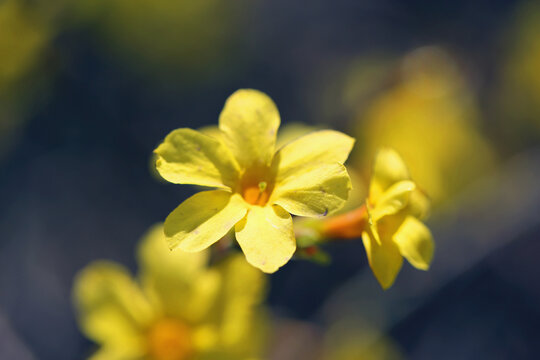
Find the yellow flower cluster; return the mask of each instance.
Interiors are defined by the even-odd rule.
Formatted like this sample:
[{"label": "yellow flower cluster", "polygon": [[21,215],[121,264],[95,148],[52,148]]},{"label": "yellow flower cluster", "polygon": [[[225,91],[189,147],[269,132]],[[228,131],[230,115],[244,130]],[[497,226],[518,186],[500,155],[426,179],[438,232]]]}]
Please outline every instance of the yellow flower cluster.
[{"label": "yellow flower cluster", "polygon": [[[428,212],[429,200],[411,179],[402,158],[393,150],[383,147],[376,156],[367,200],[358,208],[341,215],[320,219],[344,207],[352,184],[344,164],[355,142],[351,137],[336,131],[326,130],[314,131],[298,137],[305,129],[295,130],[291,140],[276,149],[280,116],[274,103],[267,95],[255,90],[239,90],[228,99],[219,119],[219,128],[205,128],[200,131],[184,128],[172,131],[155,150],[157,171],[164,180],[180,184],[192,184],[214,188],[194,195],[183,202],[160,224],[152,228],[141,242],[138,250],[139,276],[134,280],[125,268],[112,262],[98,261],[85,268],[76,278],[73,293],[81,330],[101,347],[92,359],[212,360],[259,359],[263,352],[267,325],[261,308],[265,287],[264,276],[259,269],[270,274],[286,263],[297,250],[296,238],[300,239],[298,256],[315,259],[320,240],[362,237],[370,266],[384,290],[392,285],[402,265],[404,256],[415,268],[427,270],[433,257],[434,245],[430,231],[421,221]],[[232,228],[245,257],[235,254],[209,265],[209,246],[229,236]],[[308,243],[294,230],[292,215],[315,218],[309,222],[317,240]]]}]

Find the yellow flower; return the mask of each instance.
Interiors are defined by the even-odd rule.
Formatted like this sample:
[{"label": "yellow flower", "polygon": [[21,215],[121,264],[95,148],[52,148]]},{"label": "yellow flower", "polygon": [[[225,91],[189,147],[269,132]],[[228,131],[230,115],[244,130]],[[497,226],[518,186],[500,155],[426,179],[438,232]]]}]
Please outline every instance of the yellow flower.
[{"label": "yellow flower", "polygon": [[[382,146],[392,147],[402,155],[415,178],[429,194],[435,205],[452,202],[455,196],[474,180],[490,172],[495,162],[493,149],[479,128],[480,113],[474,95],[455,62],[444,50],[436,47],[424,47],[411,52],[399,64],[399,72],[393,71],[390,78],[393,85],[377,95],[369,105],[364,107],[358,123],[358,141],[363,147],[358,154],[361,163],[367,162],[374,152]],[[458,167],[460,171],[459,176],[455,176]]]},{"label": "yellow flower", "polygon": [[370,265],[376,278],[384,289],[389,288],[393,283],[402,265],[404,256],[416,269],[428,270],[434,251],[434,242],[430,231],[420,220],[426,216],[429,205],[429,201],[410,179],[408,171],[400,156],[393,150],[385,148],[379,151],[376,157],[366,206],[368,217],[368,223],[362,231],[362,238],[367,254]]},{"label": "yellow flower", "polygon": [[80,326],[85,335],[101,346],[91,359],[117,360],[140,359],[167,360],[224,359],[258,359],[262,349],[265,327],[264,314],[258,306],[263,297],[265,285],[263,275],[248,264],[241,255],[233,256],[213,267],[207,267],[208,252],[190,254],[178,251],[171,253],[165,243],[162,225],[157,225],[150,230],[140,244],[138,250],[138,261],[140,268],[138,281],[134,280],[123,266],[109,261],[97,261],[89,265],[78,274],[74,282],[73,296]]},{"label": "yellow flower", "polygon": [[288,261],[295,251],[296,245],[291,215],[316,217],[326,215],[342,207],[347,199],[351,184],[348,174],[343,164],[352,148],[354,139],[342,133],[328,130],[313,132],[287,144],[276,151],[275,146],[280,117],[276,106],[268,96],[256,90],[237,90],[227,101],[219,119],[220,134],[213,137],[191,129],[183,128],[172,131],[155,151],[157,157],[156,166],[161,176],[169,182],[214,187],[218,189],[199,192],[182,203],[166,218],[164,229],[171,249],[177,248],[190,252],[196,252],[204,249],[216,242],[234,226],[237,241],[245,254],[248,262],[266,272],[274,272]]},{"label": "yellow flower", "polygon": [[[537,68],[540,61],[540,4],[536,2],[524,2],[519,4],[514,12],[511,26],[507,27],[509,31],[505,36],[507,49],[503,53],[503,59],[500,76],[498,76],[500,83],[496,98],[492,100],[496,108],[493,113],[496,117],[499,133],[504,134],[504,148],[517,145],[521,147],[528,145],[526,139],[534,140],[539,138],[529,138],[533,134],[537,134],[540,130],[540,73]],[[490,120],[490,129],[493,129],[493,122]]]}]

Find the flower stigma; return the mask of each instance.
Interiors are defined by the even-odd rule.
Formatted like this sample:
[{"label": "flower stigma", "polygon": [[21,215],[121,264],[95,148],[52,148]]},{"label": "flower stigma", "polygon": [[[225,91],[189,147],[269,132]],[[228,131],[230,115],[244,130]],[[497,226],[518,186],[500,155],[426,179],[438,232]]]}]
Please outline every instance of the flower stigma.
[{"label": "flower stigma", "polygon": [[193,352],[193,345],[191,340],[189,328],[183,323],[173,319],[164,319],[159,321],[151,327],[147,334],[148,346],[148,350],[151,359],[160,360],[186,360],[190,358]]}]

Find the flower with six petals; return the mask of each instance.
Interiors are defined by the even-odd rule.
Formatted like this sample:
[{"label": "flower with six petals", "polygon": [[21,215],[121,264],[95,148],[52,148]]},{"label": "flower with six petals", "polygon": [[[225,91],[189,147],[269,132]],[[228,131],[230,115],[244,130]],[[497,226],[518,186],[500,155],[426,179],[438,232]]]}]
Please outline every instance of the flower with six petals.
[{"label": "flower with six petals", "polygon": [[228,98],[219,118],[219,136],[212,136],[187,128],[173,130],[155,150],[157,170],[164,179],[172,183],[201,185],[217,189],[197,193],[180,204],[166,219],[164,229],[170,247],[192,252],[203,250],[217,241],[234,227],[236,238],[249,263],[267,273],[274,272],[291,258],[295,251],[296,245],[291,215],[314,217],[324,216],[342,207],[346,201],[351,185],[349,176],[343,164],[351,151],[355,139],[339,132],[327,130],[314,132],[301,137],[285,145],[276,151],[276,137],[281,118],[273,101],[264,93],[254,90],[238,90]]}]

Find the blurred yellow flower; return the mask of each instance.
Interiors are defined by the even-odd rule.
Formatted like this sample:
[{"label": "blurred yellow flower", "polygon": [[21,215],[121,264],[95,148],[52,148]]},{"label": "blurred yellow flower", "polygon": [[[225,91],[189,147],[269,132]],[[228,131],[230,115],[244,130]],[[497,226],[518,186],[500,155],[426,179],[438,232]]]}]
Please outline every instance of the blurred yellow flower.
[{"label": "blurred yellow flower", "polygon": [[523,2],[518,5],[512,20],[513,24],[506,36],[507,48],[503,55],[503,61],[501,69],[499,89],[494,100],[494,116],[497,120],[504,140],[503,145],[508,147],[510,142],[514,146],[530,145],[527,142],[532,135],[540,133],[540,74],[538,70],[540,62],[540,4],[536,2]]},{"label": "blurred yellow flower", "polygon": [[75,278],[73,295],[80,326],[85,335],[97,343],[101,348],[90,358],[112,360],[118,359],[181,360],[210,359],[214,360],[251,359],[260,358],[266,329],[264,313],[259,306],[265,292],[265,282],[262,274],[247,264],[241,255],[232,256],[213,267],[207,267],[208,253],[190,254],[178,251],[170,252],[164,239],[162,225],[155,225],[147,234],[141,242],[138,249],[139,277],[137,282],[123,266],[109,261],[96,261],[85,268]]},{"label": "blurred yellow flower", "polygon": [[6,87],[23,75],[39,60],[39,56],[45,47],[51,35],[51,31],[30,6],[25,6],[24,2],[13,0],[9,0],[0,2],[0,95],[4,91]]},{"label": "blurred yellow flower", "polygon": [[376,157],[366,207],[368,215],[368,224],[362,232],[362,238],[373,273],[383,288],[387,289],[392,285],[402,265],[402,257],[406,258],[416,269],[428,270],[434,251],[434,242],[430,231],[420,220],[425,217],[428,210],[429,202],[423,193],[417,189],[415,183],[411,180],[407,169],[400,156],[393,150],[386,148],[380,150]]},{"label": "blurred yellow flower", "polygon": [[70,21],[77,26],[90,27],[104,50],[119,58],[124,66],[130,66],[151,76],[164,77],[179,76],[183,83],[196,80],[199,84],[204,79],[211,79],[225,74],[235,68],[239,67],[245,52],[239,51],[237,46],[242,39],[243,23],[253,1],[199,0],[78,0],[68,2]]},{"label": "blurred yellow flower", "polygon": [[33,2],[27,2],[16,0],[0,1],[0,160],[1,162],[17,142],[22,134],[22,130],[27,119],[27,112],[35,107],[28,104],[36,89],[43,85],[43,72],[37,79],[33,75],[43,61],[43,55],[49,43],[53,33],[51,24],[48,19]]},{"label": "blurred yellow flower", "polygon": [[358,134],[361,155],[358,163],[365,163],[379,147],[386,146],[396,149],[403,157],[414,174],[417,181],[421,183],[436,205],[452,199],[452,195],[461,190],[473,180],[487,173],[493,168],[494,160],[493,151],[478,127],[479,111],[474,96],[462,74],[453,60],[443,49],[435,47],[425,47],[416,50],[407,55],[400,64],[399,72],[393,76],[394,83],[376,97],[359,118]]},{"label": "blurred yellow flower", "polygon": [[173,130],[155,151],[158,156],[156,166],[161,176],[168,181],[180,184],[192,184],[219,188],[215,190],[199,192],[182,203],[167,217],[164,228],[171,249],[178,247],[182,250],[192,252],[203,250],[217,241],[234,226],[237,241],[245,254],[248,262],[266,272],[274,272],[291,258],[296,249],[296,245],[291,214],[311,217],[324,216],[342,207],[347,199],[351,184],[348,174],[343,164],[352,148],[355,140],[342,133],[328,130],[314,132],[296,139],[276,151],[275,147],[280,118],[277,108],[271,99],[263,93],[255,90],[237,90],[227,101],[219,119],[220,136],[210,136],[188,128]]}]

